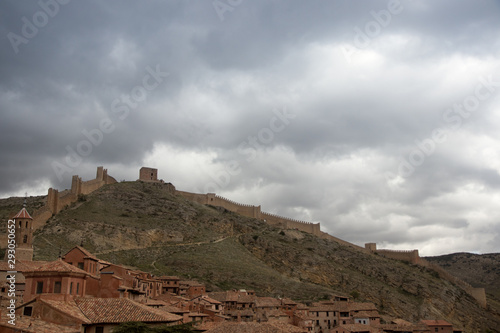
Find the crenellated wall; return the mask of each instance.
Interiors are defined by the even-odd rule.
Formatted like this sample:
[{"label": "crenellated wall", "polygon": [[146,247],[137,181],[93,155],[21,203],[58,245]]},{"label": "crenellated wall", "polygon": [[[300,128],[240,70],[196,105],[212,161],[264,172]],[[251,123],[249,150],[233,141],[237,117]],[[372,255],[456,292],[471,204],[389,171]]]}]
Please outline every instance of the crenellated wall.
[{"label": "crenellated wall", "polygon": [[65,207],[70,205],[78,200],[79,195],[84,194],[84,195],[89,194],[107,184],[117,183],[117,181],[112,177],[107,174],[107,170],[101,166],[97,168],[96,179],[84,181],[77,175],[73,176],[72,180],[71,189],[60,192],[58,190],[51,188],[48,189],[47,201],[46,205],[35,211],[32,216],[34,220],[33,223],[33,227],[35,230],[42,227],[49,218],[61,211]]},{"label": "crenellated wall", "polygon": [[408,251],[400,250],[387,250],[383,249],[385,250],[376,250],[376,254],[377,253],[382,256],[389,258],[403,261],[407,261],[413,264],[418,264],[420,263],[420,259],[418,250],[406,250]]},{"label": "crenellated wall", "polygon": [[282,226],[287,229],[295,229],[309,233],[314,234],[312,235],[320,236],[320,223],[314,223],[291,219],[273,214],[262,212],[260,217],[264,220],[269,224],[274,225],[278,225]]},{"label": "crenellated wall", "polygon": [[454,276],[438,265],[430,262],[420,257],[418,250],[401,251],[395,250],[387,250],[385,249],[381,250],[376,248],[376,243],[365,243],[365,249],[370,252],[389,258],[398,260],[407,261],[411,263],[429,268],[438,273],[439,277],[457,285],[475,299],[483,308],[487,308],[487,302],[485,290],[484,288],[475,288],[464,281]]},{"label": "crenellated wall", "polygon": [[200,194],[182,191],[176,191],[176,193],[191,201],[206,205],[212,205],[218,207],[222,207],[230,211],[235,212],[244,216],[251,217],[266,221],[268,224],[280,226],[287,229],[296,229],[319,236],[321,235],[320,227],[320,223],[314,223],[296,220],[264,212],[261,211],[261,205],[257,206],[242,204],[238,203],[212,193]]},{"label": "crenellated wall", "polygon": [[256,218],[261,219],[261,206],[256,206],[237,203],[228,199],[219,196],[213,193],[209,193],[207,198],[209,203],[215,206],[222,207],[228,210],[235,212],[244,216]]}]

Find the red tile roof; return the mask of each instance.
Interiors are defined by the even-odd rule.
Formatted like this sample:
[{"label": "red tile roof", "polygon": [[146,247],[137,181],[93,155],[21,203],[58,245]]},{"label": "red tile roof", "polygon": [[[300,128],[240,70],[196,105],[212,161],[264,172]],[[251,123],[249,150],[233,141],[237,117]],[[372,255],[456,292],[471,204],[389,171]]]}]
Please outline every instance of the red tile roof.
[{"label": "red tile roof", "polygon": [[78,245],[74,247],[65,254],[66,255],[68,254],[75,249],[77,249],[81,251],[86,257],[96,260],[100,260],[86,249]]},{"label": "red tile roof", "polygon": [[355,324],[350,324],[346,325],[339,325],[345,330],[343,331],[352,332],[364,332],[378,332],[378,330],[367,325]]},{"label": "red tile roof", "polygon": [[257,297],[255,300],[255,306],[259,308],[264,307],[279,307],[281,306],[281,302],[278,299],[270,297]]},{"label": "red tile roof", "polygon": [[222,304],[221,302],[208,296],[204,295],[200,296],[199,296],[192,299],[192,301],[197,300],[202,301],[202,300],[212,304]]},{"label": "red tile roof", "polygon": [[[32,271],[49,262],[45,261],[28,261],[16,260],[15,270],[19,272]],[[0,271],[11,271],[11,270],[7,261],[0,261]]]},{"label": "red tile roof", "polygon": [[32,271],[39,272],[50,272],[71,273],[79,273],[87,275],[90,275],[87,272],[74,266],[67,263],[60,259],[54,261],[52,261],[42,265]]},{"label": "red tile roof", "polygon": [[298,327],[283,323],[267,323],[245,322],[224,322],[214,328],[210,329],[205,333],[230,333],[234,332],[243,333],[301,333],[306,331]]},{"label": "red tile roof", "polygon": [[123,298],[118,299],[112,298],[105,299],[103,298],[75,298],[75,302],[82,312],[88,318],[94,323],[118,323],[130,321],[153,322],[161,323],[182,321],[182,317],[156,309],[151,308],[145,305]]},{"label": "red tile roof", "polygon": [[62,301],[52,300],[40,298],[40,302],[46,304],[50,307],[63,313],[73,318],[75,323],[78,322],[87,324],[91,324],[91,322],[82,312],[74,301]]},{"label": "red tile roof", "polygon": [[422,320],[420,321],[428,326],[446,326],[450,327],[453,325],[443,320]]},{"label": "red tile roof", "polygon": [[[27,317],[17,316],[15,329],[20,331],[18,332],[35,333],[81,333],[81,328],[72,328],[67,326],[63,326],[51,323],[38,319],[31,317]],[[3,332],[3,328],[12,329],[12,325],[7,322],[8,317],[0,319],[0,332]]]},{"label": "red tile roof", "polygon": [[25,207],[24,207],[12,218],[15,219],[19,218],[28,219],[33,219],[27,211]]}]

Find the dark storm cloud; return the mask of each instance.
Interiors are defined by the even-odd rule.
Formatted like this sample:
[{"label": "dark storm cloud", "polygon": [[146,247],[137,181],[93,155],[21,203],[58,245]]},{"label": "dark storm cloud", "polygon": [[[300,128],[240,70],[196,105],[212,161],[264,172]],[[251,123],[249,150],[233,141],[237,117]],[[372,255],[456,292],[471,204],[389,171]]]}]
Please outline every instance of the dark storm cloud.
[{"label": "dark storm cloud", "polygon": [[[215,187],[217,192],[240,201],[263,205],[263,210],[321,222],[325,229],[355,242],[375,241],[397,246],[421,246],[433,253],[448,249],[433,244],[433,233],[468,229],[473,235],[495,234],[481,246],[472,237],[465,250],[497,251],[498,227],[476,211],[494,209],[491,199],[498,197],[500,158],[496,152],[500,122],[498,91],[493,91],[469,118],[461,116],[459,124],[408,175],[400,175],[401,164],[415,158],[420,143],[431,137],[434,130],[457,125],[442,118],[447,109],[473,95],[479,79],[493,75],[493,82],[500,82],[500,76],[495,67],[500,49],[498,1],[459,2],[372,1],[368,4],[346,1],[243,1],[221,14],[210,1],[88,2],[44,0],[37,2],[4,1],[0,5],[0,94],[1,132],[0,192],[9,195],[28,188],[67,187],[72,173],[91,177],[96,165],[104,165],[120,179],[136,179],[139,165],[163,166],[163,177],[190,190]],[[64,172],[62,182],[53,168],[55,162],[67,166],[68,149],[75,151],[97,129],[103,133],[91,152]],[[42,20],[47,3],[54,12],[30,36],[26,36],[26,21]],[[225,180],[224,175],[231,160],[238,163],[239,173]],[[151,72],[161,72],[159,85],[145,90],[146,85],[154,83]],[[295,117],[276,123],[277,113],[285,110]],[[12,33],[25,39],[13,47]],[[108,132],[103,132],[102,123],[108,124]],[[431,226],[425,233],[421,226]]]}]

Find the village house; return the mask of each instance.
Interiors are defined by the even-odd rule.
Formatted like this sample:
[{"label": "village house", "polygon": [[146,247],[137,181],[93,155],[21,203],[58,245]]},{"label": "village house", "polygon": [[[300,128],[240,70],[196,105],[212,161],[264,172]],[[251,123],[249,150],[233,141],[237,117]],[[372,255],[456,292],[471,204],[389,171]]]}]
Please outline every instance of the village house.
[{"label": "village house", "polygon": [[179,289],[180,285],[179,284],[180,278],[176,276],[162,276],[157,278],[162,282],[162,294],[167,293],[179,294]]},{"label": "village house", "polygon": [[45,294],[53,299],[68,299],[68,297],[86,296],[88,295],[97,297],[101,290],[100,280],[96,277],[59,259],[45,264],[44,264],[35,269],[24,272],[25,280],[25,290],[23,300],[26,303],[36,296]]},{"label": "village house", "polygon": [[190,300],[191,308],[192,311],[197,311],[208,315],[215,320],[215,317],[223,317],[224,308],[222,303],[206,295],[200,295]]},{"label": "village house", "polygon": [[307,332],[298,327],[289,324],[277,322],[264,323],[246,322],[226,322],[220,324],[213,328],[206,331],[206,333],[228,333],[233,332],[256,333],[303,333]]},{"label": "village house", "polygon": [[205,286],[197,281],[179,281],[179,295],[182,296],[186,297],[190,299],[202,295],[206,293],[206,289]]},{"label": "village house", "polygon": [[315,327],[313,319],[312,319],[308,316],[298,312],[297,312],[295,313],[294,313],[291,319],[291,323],[296,326],[301,328],[307,332],[313,332]]},{"label": "village house", "polygon": [[[17,273],[13,274],[15,277],[15,287],[16,303],[19,304],[22,302],[25,290],[25,281],[24,272],[28,271],[33,270],[47,263],[46,261],[20,261],[16,260],[16,269]],[[0,261],[0,307],[5,308],[8,304],[6,303],[10,302],[10,297],[8,297],[9,287],[7,281],[7,275],[11,276],[12,274],[7,272],[12,271],[7,261]]]},{"label": "village house", "polygon": [[[82,247],[77,245],[56,261],[32,261],[32,219],[24,206],[16,216],[15,225],[19,230],[19,247],[22,260],[16,260],[16,296],[18,301],[16,311],[18,318],[15,331],[5,323],[6,316],[0,316],[0,331],[9,333],[22,331],[33,333],[57,332],[66,333],[107,333],[123,321],[140,321],[152,324],[165,324],[172,325],[192,322],[203,325],[210,321],[210,329],[206,332],[221,332],[230,327],[239,327],[250,332],[343,332],[430,333],[434,332],[457,333],[450,324],[442,320],[423,320],[416,325],[402,321],[381,325],[378,312],[374,304],[353,302],[346,296],[333,296],[331,300],[315,303],[310,307],[285,298],[257,297],[252,290],[236,290],[206,294],[206,286],[196,281],[183,281],[177,276],[156,277],[148,273],[101,260]],[[7,262],[0,262],[0,292],[1,302],[10,301],[6,296],[8,291],[7,276],[11,269]],[[149,180],[158,181],[154,173]]]},{"label": "village house", "polygon": [[425,324],[428,328],[429,328],[430,332],[448,333],[452,333],[454,332],[452,324],[449,323],[443,320],[421,320],[421,323]]},{"label": "village house", "polygon": [[314,332],[324,332],[338,325],[339,321],[339,318],[348,319],[348,312],[344,313],[342,317],[333,305],[323,305],[309,308],[309,318],[313,321],[314,327]]},{"label": "village house", "polygon": [[97,258],[84,248],[80,246],[76,246],[70,250],[63,256],[62,255],[62,260],[91,274],[96,276],[99,275],[100,271],[107,263],[102,261]]},{"label": "village house", "polygon": [[111,333],[113,328],[123,322],[132,321],[138,321],[150,324],[159,324],[176,325],[182,323],[182,317],[177,315],[151,308],[128,299],[75,297],[72,299],[53,299],[44,295],[39,295],[30,301],[23,304],[16,309],[16,313],[19,317],[40,319],[44,321],[78,330],[77,332],[107,333]]},{"label": "village house", "polygon": [[345,325],[341,325],[337,327],[330,331],[328,332],[335,333],[376,333],[380,332],[377,328],[371,327],[367,325],[357,324],[349,324]]}]

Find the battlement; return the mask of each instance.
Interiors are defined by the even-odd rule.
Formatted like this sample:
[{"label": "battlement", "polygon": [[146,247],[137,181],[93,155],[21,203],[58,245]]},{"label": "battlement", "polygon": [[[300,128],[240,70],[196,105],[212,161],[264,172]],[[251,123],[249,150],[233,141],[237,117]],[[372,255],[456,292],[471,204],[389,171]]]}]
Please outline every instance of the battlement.
[{"label": "battlement", "polygon": [[176,190],[176,193],[191,201],[207,205],[211,205],[224,208],[230,211],[235,212],[244,216],[256,218],[262,220],[271,225],[276,225],[288,229],[295,229],[310,233],[315,235],[320,236],[320,223],[307,222],[280,216],[278,215],[267,213],[261,211],[261,205],[257,206],[239,203],[220,196],[214,193],[200,194]]},{"label": "battlement", "polygon": [[236,202],[221,196],[215,194],[215,197],[218,199],[226,201],[231,204],[243,207],[255,207],[255,206],[247,204],[243,204],[239,203]]},{"label": "battlement", "polygon": [[139,181],[150,182],[157,182],[161,183],[165,182],[162,179],[158,180],[158,170],[155,168],[146,167],[142,167],[139,172]]},{"label": "battlement", "polygon": [[293,219],[285,217],[270,213],[263,212],[262,214],[266,216],[267,217],[272,218],[283,219],[287,220],[291,222],[294,222],[306,224],[316,224],[312,222],[310,222],[299,220]]},{"label": "battlement", "polygon": [[82,178],[77,175],[72,176],[71,189],[59,192],[57,189],[49,188],[48,190],[47,201],[46,205],[40,208],[33,213],[33,227],[35,230],[43,226],[49,218],[61,211],[65,207],[77,201],[79,196],[89,194],[98,189],[106,184],[110,184],[118,182],[114,178],[108,175],[107,170],[100,166],[97,170],[95,179],[87,181],[82,181]]},{"label": "battlement", "polygon": [[474,298],[484,308],[486,308],[487,304],[486,296],[484,288],[475,288],[466,282],[454,276],[438,265],[427,261],[419,256],[418,250],[391,250],[383,249],[377,250],[376,243],[365,243],[365,249],[372,253],[380,255],[387,258],[398,260],[407,261],[413,264],[426,267],[436,272],[440,277],[457,285]]}]

